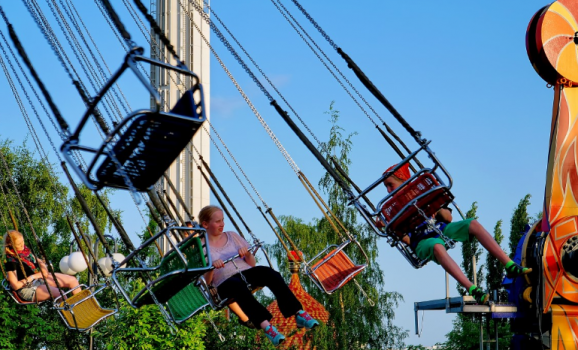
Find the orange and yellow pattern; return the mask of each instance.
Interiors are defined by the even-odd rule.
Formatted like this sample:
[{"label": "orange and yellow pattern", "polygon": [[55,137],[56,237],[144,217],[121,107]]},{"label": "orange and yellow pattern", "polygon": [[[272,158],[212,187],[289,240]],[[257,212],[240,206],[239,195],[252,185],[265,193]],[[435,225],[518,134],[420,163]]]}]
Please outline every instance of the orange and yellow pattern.
[{"label": "orange and yellow pattern", "polygon": [[566,217],[578,215],[578,173],[576,141],[578,134],[577,120],[578,114],[578,90],[569,87],[578,86],[578,53],[577,49],[578,38],[575,34],[578,30],[578,2],[569,0],[561,0],[553,3],[543,12],[538,21],[535,36],[535,46],[539,54],[533,60],[540,60],[539,66],[550,65],[558,74],[555,86],[555,93],[547,174],[545,206],[545,218],[543,230],[547,232],[554,222]]},{"label": "orange and yellow pattern", "polygon": [[577,56],[575,40],[575,33],[578,32],[578,23],[575,18],[578,18],[578,3],[573,0],[562,0],[552,3],[539,19],[536,31],[537,48],[539,52],[543,52],[543,57],[557,72],[560,78],[567,81],[578,82],[578,65],[576,61]]},{"label": "orange and yellow pattern", "polygon": [[551,335],[551,349],[556,350],[578,350],[578,306],[574,305],[552,305],[552,323],[553,323]]},{"label": "orange and yellow pattern", "polygon": [[531,20],[527,35],[527,50],[532,64],[540,76],[555,88],[544,203],[544,218],[542,222],[542,232],[550,232],[546,237],[542,258],[544,287],[543,300],[543,312],[552,314],[551,349],[578,350],[578,306],[569,304],[578,303],[578,279],[569,275],[562,264],[563,246],[569,239],[578,235],[578,87],[578,0],[558,0],[540,10]]},{"label": "orange and yellow pattern", "polygon": [[566,273],[562,265],[561,259],[563,246],[569,238],[578,235],[578,216],[574,216],[559,220],[551,229],[550,233],[546,238],[543,253],[544,294],[544,311],[549,310],[554,297],[561,298],[566,302],[578,303],[578,281]]}]

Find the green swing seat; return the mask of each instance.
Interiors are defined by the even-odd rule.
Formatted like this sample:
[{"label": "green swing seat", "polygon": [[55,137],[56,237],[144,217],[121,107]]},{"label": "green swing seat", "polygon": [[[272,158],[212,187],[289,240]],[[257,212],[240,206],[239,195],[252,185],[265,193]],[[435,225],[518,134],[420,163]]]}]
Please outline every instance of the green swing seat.
[{"label": "green swing seat", "polygon": [[181,298],[191,292],[184,292],[181,296],[180,292],[187,288],[198,279],[198,277],[209,270],[207,259],[203,250],[203,245],[199,237],[192,237],[181,244],[178,248],[182,254],[186,257],[187,266],[174,249],[164,256],[159,267],[160,277],[148,284],[145,288],[141,290],[133,300],[133,306],[138,307],[150,304],[155,303],[154,297],[161,304],[167,303],[169,300],[178,295],[177,299]]},{"label": "green swing seat", "polygon": [[194,282],[188,285],[168,300],[167,305],[172,317],[176,323],[182,323],[209,305],[206,299]]}]

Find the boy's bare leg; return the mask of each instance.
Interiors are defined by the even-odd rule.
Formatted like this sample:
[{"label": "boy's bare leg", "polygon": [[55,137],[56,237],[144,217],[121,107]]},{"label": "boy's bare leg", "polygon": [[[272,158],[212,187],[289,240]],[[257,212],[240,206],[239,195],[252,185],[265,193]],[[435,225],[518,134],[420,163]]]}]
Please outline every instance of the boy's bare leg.
[{"label": "boy's bare leg", "polygon": [[495,240],[485,228],[477,221],[473,220],[470,224],[469,231],[470,234],[476,237],[481,244],[489,253],[500,261],[504,266],[511,260],[502,249]]},{"label": "boy's bare leg", "polygon": [[470,288],[473,284],[465,275],[461,269],[453,259],[449,255],[445,247],[441,244],[435,244],[434,247],[434,255],[436,259],[445,270],[459,283],[469,291]]}]

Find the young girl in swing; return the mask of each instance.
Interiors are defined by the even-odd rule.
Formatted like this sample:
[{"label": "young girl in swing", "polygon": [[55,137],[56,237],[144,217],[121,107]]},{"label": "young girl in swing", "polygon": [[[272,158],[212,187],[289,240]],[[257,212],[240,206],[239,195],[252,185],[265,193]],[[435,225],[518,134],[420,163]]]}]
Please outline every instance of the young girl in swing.
[{"label": "young girl in swing", "polygon": [[[490,234],[478,221],[471,219],[453,222],[451,212],[448,208],[442,208],[435,215],[435,220],[440,226],[443,235],[455,241],[466,242],[475,237],[487,251],[504,265],[509,278],[517,277],[531,272],[532,268],[524,268],[517,264],[509,258]],[[489,294],[471,282],[447,252],[444,240],[434,233],[427,235],[417,242],[412,242],[410,235],[406,235],[401,239],[405,243],[414,247],[416,255],[423,260],[432,260],[441,266],[476,299],[479,304],[485,304],[489,298]],[[411,177],[409,167],[406,162],[396,171],[383,181],[389,194],[395,190]],[[394,168],[397,164],[387,168],[386,172]]]},{"label": "young girl in swing", "polygon": [[[61,295],[59,290],[56,286],[53,275],[48,272],[46,265],[42,260],[36,258],[31,252],[29,248],[25,245],[23,235],[19,232],[15,230],[9,230],[4,237],[4,251],[6,259],[5,268],[7,275],[7,279],[11,287],[23,301],[31,301],[40,302],[49,299],[51,295],[55,298]],[[59,286],[65,288],[72,289],[78,286],[78,280],[73,276],[67,275],[59,273],[55,273]],[[81,291],[79,287],[72,291],[72,294],[76,294]],[[48,285],[45,284],[45,278]],[[50,294],[49,293],[48,288],[50,288]]]},{"label": "young girl in swing", "polygon": [[[255,266],[256,262],[255,258],[248,250],[250,244],[236,233],[231,231],[224,232],[224,220],[223,211],[219,207],[210,205],[202,208],[198,216],[201,226],[206,229],[211,255],[213,260],[212,265],[216,268],[205,274],[206,282],[216,287],[219,294],[222,298],[232,298],[247,315],[250,321],[256,326],[261,328],[274,345],[278,345],[286,339],[270,322],[272,316],[266,308],[258,302],[248,288],[247,283],[254,287],[269,287],[277,299],[280,310],[285,318],[295,316],[297,327],[310,329],[318,325],[318,321],[314,319],[303,309],[301,304],[294,295],[278,272],[266,266]],[[230,263],[224,265],[223,261],[237,254],[241,256]]]}]

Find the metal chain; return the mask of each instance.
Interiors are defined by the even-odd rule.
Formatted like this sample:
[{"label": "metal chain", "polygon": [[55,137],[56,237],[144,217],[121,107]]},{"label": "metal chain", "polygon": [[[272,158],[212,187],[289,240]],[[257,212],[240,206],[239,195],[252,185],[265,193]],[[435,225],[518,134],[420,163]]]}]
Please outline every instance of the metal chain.
[{"label": "metal chain", "polygon": [[[13,82],[2,57],[0,57],[0,63],[7,79],[7,80],[21,112],[24,116],[25,121],[27,126],[29,130],[32,135],[33,141],[38,149],[42,149],[41,154],[42,158],[46,157],[46,153],[43,148],[41,148],[40,142],[36,133],[34,133],[32,129],[31,122],[18,93],[16,87]],[[5,55],[4,48],[0,42],[0,47]]]},{"label": "metal chain", "polygon": [[[63,2],[63,0],[59,0],[60,4],[79,36],[84,45],[88,51],[101,77],[100,86],[101,88],[103,86],[103,82],[107,81],[108,77],[88,42],[81,28],[76,19],[68,9]],[[118,95],[115,86],[112,86],[111,89],[117,100],[111,99],[111,101],[117,110],[118,114],[117,121],[120,121],[122,114],[119,109],[118,105],[124,110],[124,114],[130,113]],[[56,5],[55,0],[52,0],[56,9],[57,9],[63,22],[66,26],[71,36],[75,42],[81,53],[85,56],[85,60],[89,61],[81,47],[76,37],[70,28],[58,6]],[[95,49],[103,60],[110,76],[111,72],[98,49],[98,47],[93,41],[89,31],[85,32],[92,42]],[[93,74],[98,80],[98,75],[94,72]],[[87,63],[89,68],[92,68],[92,65]],[[77,16],[80,20],[82,22],[81,17]],[[83,22],[84,29],[87,30]],[[116,101],[120,102],[117,105]]]},{"label": "metal chain", "polygon": [[[403,141],[391,128],[375,110],[363,96],[337,67],[333,62],[317,44],[285,7],[278,0],[279,4],[300,28],[303,32],[311,41],[339,74],[342,78],[379,120],[386,129],[389,134],[401,145],[408,154],[412,152]],[[314,26],[320,33],[330,44],[333,48],[339,52],[339,49],[329,37],[313,19],[297,1],[293,1],[306,17],[311,21]],[[364,113],[377,128],[377,126],[368,114],[362,109]],[[295,29],[302,38],[307,45],[307,41],[299,34],[299,32]],[[359,105],[355,99],[348,93],[359,107]],[[346,89],[341,82],[338,81],[344,89]],[[422,165],[418,161],[418,165]]]},{"label": "metal chain", "polygon": [[319,147],[323,147],[325,145],[319,141],[316,136],[309,127],[298,114],[281,93],[261,68],[245,49],[228,28],[221,20],[218,16],[212,9],[209,4],[207,0],[204,0],[204,4],[209,10],[213,16],[221,25],[243,52],[252,63],[259,72],[285,103],[288,107],[299,120],[309,133],[314,139],[317,143]]},{"label": "metal chain", "polygon": [[[220,136],[214,127],[209,123],[210,126],[213,131],[237,167],[251,187],[263,204],[266,209],[270,208],[268,206],[246,174]],[[219,147],[211,136],[207,129],[203,127],[204,131],[208,134],[213,143],[237,179],[241,184],[245,190],[249,195],[257,207],[258,207],[254,200],[251,196],[241,180],[226,158],[222,152]]]},{"label": "metal chain", "polygon": [[336,51],[338,47],[329,36],[329,35],[324,32],[324,31],[317,23],[307,12],[300,4],[297,0],[292,0],[294,4],[298,7],[303,14],[312,24],[328,42]]},{"label": "metal chain", "polygon": [[[84,87],[79,75],[71,61],[68,57],[64,49],[58,40],[46,18],[36,3],[29,4],[25,2],[30,13],[34,18],[36,23],[42,32],[62,65],[72,81],[76,81],[80,82],[81,86]],[[96,92],[98,89],[89,78],[90,85]],[[103,104],[104,109],[108,115],[111,115],[107,105]],[[82,64],[81,67],[86,76],[90,76]],[[74,48],[73,51],[77,59],[81,62]],[[66,38],[70,46],[73,47],[68,37]],[[72,75],[71,70],[75,74],[76,78]],[[35,1],[33,0],[25,0],[28,1]],[[33,9],[34,6],[37,9]],[[107,127],[111,127],[108,124]],[[68,67],[69,64],[70,70]]]},{"label": "metal chain", "polygon": [[428,230],[436,232],[448,246],[449,250],[455,246],[455,241],[451,239],[444,235],[442,231],[437,227],[435,226],[436,222],[432,217],[428,217],[422,209],[417,206],[417,201],[414,201],[413,205],[421,216],[425,218],[426,223]]},{"label": "metal chain", "polygon": [[[70,13],[76,14],[76,17],[84,29],[94,48],[98,54],[107,71],[109,75],[112,75],[112,72],[94,40],[90,32],[87,28],[78,12],[70,0],[67,0],[69,5]],[[123,98],[125,104],[120,104],[128,115],[129,112],[126,107],[127,105],[129,110],[131,109],[130,104],[123,92],[119,87],[120,94]],[[69,15],[74,24],[75,23],[75,19],[75,15]],[[77,23],[76,26],[80,29],[76,29],[81,32],[80,28]],[[104,75],[104,71],[102,74]],[[120,100],[120,98],[116,97]]]},{"label": "metal chain", "polygon": [[[311,50],[314,54],[326,68],[344,90],[372,123],[373,125],[377,127],[377,124],[369,114],[358,101],[339,78],[327,64],[315,49],[311,45],[295,25],[291,21],[287,16],[287,14],[276,4],[274,0],[271,0],[273,4],[293,28]],[[332,65],[334,63],[330,60],[325,56]],[[318,48],[321,52],[325,55],[322,50]],[[346,79],[347,83],[349,81]],[[358,90],[354,89],[356,92]],[[313,41],[312,39],[309,40]]]},{"label": "metal chain", "polygon": [[291,157],[265,121],[242,89],[226,66],[224,64],[214,49],[210,44],[208,40],[201,31],[197,24],[191,21],[191,22],[198,31],[202,38],[205,42],[228,76],[242,96],[243,98],[268,134],[291,167],[296,174],[299,172],[299,169]]},{"label": "metal chain", "polygon": [[[225,46],[228,50],[235,58],[249,76],[258,87],[265,95],[270,102],[274,101],[274,98],[272,96],[265,88],[253,73],[229,42],[211,20],[207,13],[204,12],[202,7],[194,1],[189,0],[189,4],[192,4],[200,15],[211,28],[213,32]],[[184,12],[187,13],[192,23],[192,18],[188,12],[183,6],[181,1],[179,0],[179,5],[180,3]],[[198,30],[197,25],[193,23]],[[202,37],[204,35],[201,33]]]},{"label": "metal chain", "polygon": [[[29,118],[28,114],[25,109],[20,98],[20,95],[16,89],[4,63],[3,59],[0,56],[0,64],[1,64],[14,96],[24,117],[28,127],[39,150],[41,150],[41,157],[47,157],[47,153],[43,148]],[[14,75],[17,79],[22,90],[39,122],[45,133],[47,133],[46,127],[39,116],[35,106],[31,101],[31,99],[21,80],[8,56],[2,43],[0,43],[0,49],[7,60],[11,68]],[[0,35],[6,44],[21,72],[24,73],[22,68],[14,53],[10,47],[1,30]],[[60,155],[51,139],[49,139],[50,145],[61,161]],[[30,87],[32,87],[27,75],[23,74]],[[33,91],[36,95],[37,99],[41,101],[34,88]],[[42,102],[42,106],[48,116],[49,114]],[[53,124],[57,130],[59,129]]]},{"label": "metal chain", "polygon": [[[77,36],[73,34],[72,30],[56,3],[55,0],[51,0],[52,2],[47,1],[49,7],[68,44],[79,63],[82,70],[85,74],[94,91],[98,91],[103,86],[103,82],[99,80],[98,74],[94,70],[93,64],[90,64],[85,52],[81,47],[78,41]],[[120,110],[113,99],[109,96],[104,96],[105,100],[112,112],[108,114],[110,119],[113,120],[115,110],[118,115],[121,114]],[[83,39],[82,32],[78,32],[79,36]],[[47,20],[44,25],[49,26]],[[97,67],[99,63],[95,60]],[[107,128],[111,128],[108,124]]]}]

